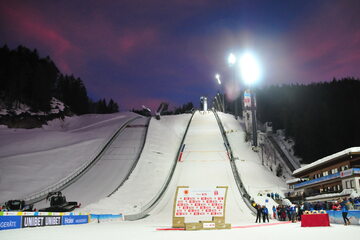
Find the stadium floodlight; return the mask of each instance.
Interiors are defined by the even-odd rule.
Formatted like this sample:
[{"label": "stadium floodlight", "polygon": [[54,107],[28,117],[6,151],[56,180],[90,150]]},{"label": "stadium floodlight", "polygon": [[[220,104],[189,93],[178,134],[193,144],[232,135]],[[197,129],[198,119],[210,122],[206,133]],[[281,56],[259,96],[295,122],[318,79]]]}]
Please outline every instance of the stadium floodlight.
[{"label": "stadium floodlight", "polygon": [[241,78],[242,78],[245,84],[250,86],[254,84],[259,79],[261,74],[261,70],[258,62],[254,55],[249,52],[245,52],[240,58],[239,61],[239,65],[241,74]]},{"label": "stadium floodlight", "polygon": [[219,85],[221,85],[220,75],[218,74],[216,74],[215,77],[217,80]]},{"label": "stadium floodlight", "polygon": [[231,52],[228,58],[228,61],[229,65],[234,65],[236,62],[236,58],[234,54],[232,53]]}]

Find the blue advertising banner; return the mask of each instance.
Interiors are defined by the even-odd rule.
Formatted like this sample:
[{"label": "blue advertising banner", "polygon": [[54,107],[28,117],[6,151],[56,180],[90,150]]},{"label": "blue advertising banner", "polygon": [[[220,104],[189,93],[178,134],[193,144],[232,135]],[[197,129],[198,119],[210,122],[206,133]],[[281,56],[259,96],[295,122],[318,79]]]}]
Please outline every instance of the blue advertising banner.
[{"label": "blue advertising banner", "polygon": [[63,216],[63,222],[62,220],[63,225],[68,225],[79,224],[83,224],[88,223],[88,215],[71,215],[67,216]]},{"label": "blue advertising banner", "polygon": [[[335,211],[331,210],[327,212],[329,216],[331,224],[332,223],[340,224],[344,224],[344,222],[341,211]],[[349,218],[351,224],[356,225],[360,225],[360,210],[349,210],[347,217]]]},{"label": "blue advertising banner", "polygon": [[0,216],[0,230],[15,229],[20,228],[21,226],[21,216]]},{"label": "blue advertising banner", "polygon": [[123,215],[121,214],[115,214],[117,215],[109,214],[90,214],[91,219],[94,220],[104,220],[111,219],[109,220],[116,219],[122,219],[123,217]]}]

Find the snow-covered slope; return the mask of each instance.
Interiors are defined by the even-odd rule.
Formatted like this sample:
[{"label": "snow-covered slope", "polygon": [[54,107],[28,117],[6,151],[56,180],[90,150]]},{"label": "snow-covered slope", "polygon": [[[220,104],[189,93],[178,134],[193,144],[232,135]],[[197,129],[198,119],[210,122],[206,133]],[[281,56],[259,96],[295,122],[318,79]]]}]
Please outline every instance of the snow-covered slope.
[{"label": "snow-covered slope", "polygon": [[[187,145],[183,158],[184,162],[179,164],[169,188],[159,204],[151,213],[150,217],[137,221],[91,223],[89,224],[55,227],[34,228],[0,231],[0,239],[46,239],[50,236],[52,240],[61,239],[77,239],[81,238],[92,239],[181,239],[258,239],[263,238],[284,240],[291,238],[295,240],[316,238],[321,237],[327,239],[354,238],[359,232],[358,227],[353,225],[349,226],[334,224],[330,227],[302,228],[299,223],[275,225],[254,224],[255,218],[239,213],[242,208],[241,198],[236,197],[236,186],[232,182],[232,175],[217,125],[211,114],[206,115],[196,115],[193,123],[189,130],[189,134],[185,141]],[[186,115],[164,117],[159,121],[152,121],[149,131],[148,140],[141,158],[133,174],[123,187],[116,194],[116,198],[111,198],[92,205],[94,210],[99,211],[104,207],[114,213],[141,205],[144,200],[148,200],[158,190],[166,175],[173,157],[170,153],[176,151],[187,122],[190,116]],[[171,215],[175,186],[182,185],[211,187],[215,185],[228,184],[232,190],[233,198],[229,198],[228,207],[235,212],[229,212],[226,221],[238,227],[239,222],[242,226],[236,229],[216,231],[157,231],[158,228],[171,226]],[[56,143],[56,133],[52,134],[52,131],[60,133],[59,142],[65,142],[62,132],[68,126],[68,131],[82,132],[86,140],[102,136],[104,131],[112,132],[109,128],[116,129],[109,118],[104,119],[103,125],[89,116],[88,123],[85,129],[80,119],[67,120],[72,124],[56,124],[50,128],[59,130],[18,130],[0,129],[0,142],[8,145],[11,149],[0,145],[0,161],[6,156],[10,155],[15,159],[18,152],[25,154],[32,150],[45,149],[65,145]],[[259,158],[244,141],[243,133],[239,125],[232,116],[219,114],[226,129],[234,131],[227,134],[235,155],[239,160],[238,165],[242,179],[251,194],[255,194],[262,190],[275,191],[284,187],[284,183],[263,167]],[[34,155],[28,154],[27,161],[21,161],[23,168],[12,168],[18,181],[28,179],[30,187],[37,177],[32,173],[37,171],[31,165],[36,159]],[[2,177],[9,178],[11,174],[1,162],[0,187],[2,187]],[[52,164],[59,160],[54,157],[44,164]],[[18,150],[10,144],[20,142]],[[7,189],[16,189],[16,185],[10,185]],[[29,167],[33,171],[20,172]],[[50,141],[48,146],[46,140],[41,139],[48,137]],[[133,201],[133,205],[121,206]],[[0,188],[1,197],[5,188]],[[27,146],[21,144],[31,144],[32,148]],[[36,136],[32,142],[30,136]],[[77,142],[82,139],[78,136]],[[96,118],[104,116],[92,116]]]},{"label": "snow-covered slope", "polygon": [[[197,189],[211,189],[220,186],[228,186],[227,202],[226,207],[226,222],[234,224],[249,220],[253,218],[251,212],[243,201],[237,188],[223,141],[222,136],[217,124],[214,114],[211,111],[204,114],[197,112],[194,116],[186,137],[184,142],[186,146],[182,157],[183,161],[178,163],[175,173],[168,190],[158,206],[150,213],[150,217],[143,221],[157,222],[165,224],[171,221],[175,192],[177,186],[188,186]],[[212,220],[211,219],[201,219],[203,220]]]},{"label": "snow-covered slope", "polygon": [[63,120],[53,120],[39,129],[9,129],[5,127],[0,128],[0,203],[11,199],[21,199],[30,194],[41,190],[65,178],[86,162],[91,161],[107,142],[117,129],[130,119],[139,115],[132,113],[116,113],[118,114],[96,115],[87,115],[72,117],[68,117]]},{"label": "snow-covered slope", "polygon": [[272,192],[281,194],[288,189],[287,185],[284,179],[276,177],[275,173],[270,171],[269,169],[263,166],[260,158],[255,152],[251,150],[251,147],[248,143],[244,142],[245,137],[245,133],[238,122],[233,115],[228,114],[218,113],[228,137],[234,156],[240,176],[248,192],[254,199],[254,200],[260,204],[265,205],[266,198],[268,200],[267,204],[269,208],[272,204],[277,205],[272,200],[265,197],[261,197],[260,194],[265,195]]},{"label": "snow-covered slope", "polygon": [[121,188],[110,197],[103,199],[97,202],[78,210],[83,212],[102,213],[114,213],[135,214],[140,212],[145,209],[151,200],[156,197],[167,178],[171,167],[174,162],[178,150],[184,133],[191,114],[184,114],[175,116],[164,116],[159,120],[152,120],[149,126],[147,138],[143,151],[137,165],[128,179]]},{"label": "snow-covered slope", "polygon": [[[61,191],[66,196],[68,200],[75,200],[85,206],[106,197],[118,188],[128,175],[131,170],[136,163],[143,145],[149,119],[147,118],[140,118],[133,121],[116,136],[91,168],[78,179]],[[34,205],[38,209],[48,207],[49,203],[44,200]]]},{"label": "snow-covered slope", "polygon": [[20,103],[15,103],[11,104],[14,105],[9,109],[7,109],[6,105],[2,102],[0,100],[0,116],[28,114],[32,116],[42,116],[50,114],[57,114],[65,111],[66,109],[65,104],[59,100],[53,97],[50,102],[50,111],[48,112],[44,112],[40,111],[36,112],[31,111],[31,109],[28,105]]}]

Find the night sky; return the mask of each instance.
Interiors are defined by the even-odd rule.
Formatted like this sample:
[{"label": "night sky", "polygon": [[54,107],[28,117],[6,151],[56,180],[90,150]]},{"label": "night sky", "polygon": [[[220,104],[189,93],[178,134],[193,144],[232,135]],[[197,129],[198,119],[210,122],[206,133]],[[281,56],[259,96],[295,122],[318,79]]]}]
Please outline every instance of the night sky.
[{"label": "night sky", "polygon": [[[262,79],[257,83],[260,87],[269,84],[322,82],[349,76],[360,77],[360,0],[285,0],[281,1],[229,0],[105,0],[70,1],[58,0],[6,1],[2,0],[0,4],[0,45],[6,44],[12,49],[21,44],[31,49],[37,49],[41,57],[50,56],[63,74],[71,74],[82,79],[86,86],[90,97],[94,100],[105,97],[117,101],[122,111],[133,108],[140,109],[142,104],[153,108],[163,101],[170,103],[171,108],[191,101],[197,106],[201,95],[212,97],[219,88],[214,76],[216,72],[221,74],[228,96],[234,96],[234,91],[244,87],[237,72],[228,66],[227,57],[231,51],[238,55],[248,49],[254,52],[258,58],[263,69]],[[235,88],[233,78],[240,83]]]}]

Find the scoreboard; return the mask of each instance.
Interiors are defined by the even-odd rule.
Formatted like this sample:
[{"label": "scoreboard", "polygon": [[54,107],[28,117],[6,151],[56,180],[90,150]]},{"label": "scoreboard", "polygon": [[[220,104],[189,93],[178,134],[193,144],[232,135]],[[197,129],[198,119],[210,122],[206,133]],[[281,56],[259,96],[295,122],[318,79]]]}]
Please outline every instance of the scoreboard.
[{"label": "scoreboard", "polygon": [[188,217],[192,216],[207,217],[223,217],[224,215],[227,188],[200,189],[195,189],[187,187],[179,187],[177,193],[174,206],[174,217]]}]

